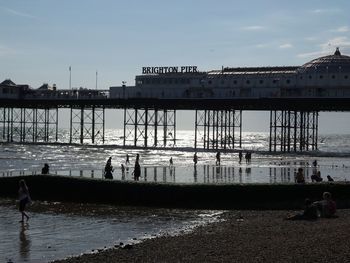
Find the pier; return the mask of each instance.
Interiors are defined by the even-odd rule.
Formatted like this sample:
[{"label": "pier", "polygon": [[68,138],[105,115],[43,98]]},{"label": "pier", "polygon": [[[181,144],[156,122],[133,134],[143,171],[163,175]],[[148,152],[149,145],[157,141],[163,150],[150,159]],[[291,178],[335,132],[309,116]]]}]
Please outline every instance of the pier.
[{"label": "pier", "polygon": [[266,111],[270,112],[269,133],[269,152],[297,152],[318,150],[318,116],[321,111],[350,111],[350,56],[342,55],[338,48],[333,55],[317,58],[299,67],[272,67],[226,68],[204,72],[199,71],[197,66],[181,66],[179,71],[174,66],[169,70],[156,70],[148,67],[142,71],[142,75],[136,76],[135,86],[115,86],[105,90],[75,89],[64,90],[46,84],[36,90],[27,85],[19,85],[7,79],[0,84],[0,142],[10,142],[49,143],[58,141],[59,111],[66,108],[70,111],[69,134],[69,143],[90,144],[102,144],[106,143],[105,132],[105,109],[124,110],[124,116],[122,122],[124,127],[123,146],[149,148],[176,147],[177,111],[182,110],[194,111],[194,136],[193,149],[236,150],[242,148],[242,125],[245,111]]}]

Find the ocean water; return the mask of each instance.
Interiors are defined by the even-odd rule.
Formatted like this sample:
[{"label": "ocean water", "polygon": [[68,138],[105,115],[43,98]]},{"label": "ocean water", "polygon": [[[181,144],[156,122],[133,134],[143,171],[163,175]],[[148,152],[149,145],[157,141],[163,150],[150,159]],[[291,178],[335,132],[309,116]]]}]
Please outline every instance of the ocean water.
[{"label": "ocean water", "polygon": [[[4,204],[4,200],[0,200],[0,262],[33,262],[40,263],[79,255],[83,253],[95,253],[99,250],[116,246],[136,243],[148,238],[152,238],[162,235],[174,235],[184,233],[198,226],[217,221],[221,211],[211,211],[143,208],[117,208],[106,206],[96,209],[101,210],[117,211],[105,215],[90,213],[91,214],[57,213],[52,211],[34,212],[29,210],[30,220],[25,223],[19,223],[20,215],[13,205]],[[44,209],[49,205],[42,203]]]},{"label": "ocean water", "polygon": [[[240,165],[237,151],[221,153],[221,165],[215,165],[215,152],[205,151],[198,151],[198,166],[193,165],[193,148],[194,135],[193,131],[178,131],[176,144],[181,150],[169,147],[168,149],[121,149],[123,130],[106,130],[106,145],[31,144],[3,143],[0,148],[0,176],[12,176],[22,174],[39,174],[44,163],[49,163],[51,174],[102,178],[104,165],[111,155],[114,168],[114,180],[133,180],[132,172],[136,154],[140,154],[141,180],[149,182],[203,184],[252,183],[294,183],[294,172],[300,167],[305,169],[306,180],[310,181],[310,175],[319,169],[322,176],[330,175],[337,181],[350,181],[350,135],[319,135],[319,151],[293,154],[271,153],[267,152],[269,135],[265,133],[243,133],[242,144],[243,151],[252,151],[252,162],[248,164],[243,161]],[[208,222],[209,217],[211,221],[216,213],[208,211],[204,212],[193,211],[189,212],[178,210],[165,212],[161,210],[156,212],[149,210],[140,214],[128,211],[116,216],[107,216],[103,217],[35,212],[30,212],[32,217],[28,225],[18,224],[19,214],[14,205],[4,206],[0,204],[0,262],[6,262],[11,259],[15,262],[43,262],[88,252],[105,247],[110,247],[121,242],[129,242],[135,238],[139,240],[161,234],[171,234]],[[130,157],[130,164],[126,166],[127,170],[122,176],[120,165],[125,163],[127,153]],[[59,135],[61,142],[68,142],[68,130],[62,130]],[[311,165],[315,159],[319,165],[315,168]],[[169,160],[172,156],[174,165],[170,167]]]},{"label": "ocean water", "polygon": [[[252,162],[248,165],[244,161],[239,165],[237,152],[221,153],[221,166],[215,166],[215,152],[203,151],[198,151],[198,166],[193,166],[193,149],[194,131],[177,131],[177,139],[176,144],[181,150],[170,147],[166,149],[127,149],[119,147],[122,143],[123,130],[106,130],[106,145],[96,145],[86,144],[82,145],[52,144],[47,145],[21,144],[2,144],[0,150],[0,176],[8,176],[22,174],[33,174],[40,173],[42,165],[47,162],[50,166],[50,172],[54,174],[73,176],[79,176],[99,178],[103,178],[103,169],[107,159],[111,156],[114,169],[114,180],[133,180],[132,172],[136,154],[140,154],[141,174],[141,180],[174,183],[290,183],[294,182],[294,173],[300,167],[304,168],[307,181],[314,172],[312,165],[313,160],[318,160],[317,170],[321,171],[321,176],[331,175],[335,180],[342,181],[350,180],[350,135],[319,135],[319,151],[285,154],[268,152],[269,133],[243,133],[242,144],[242,149],[252,151]],[[59,141],[68,142],[68,130],[62,130],[59,134]],[[121,164],[125,164],[126,154],[130,155],[130,163],[126,167],[126,172],[123,177],[121,170]],[[172,156],[174,163],[173,167],[169,167],[169,160]]]}]

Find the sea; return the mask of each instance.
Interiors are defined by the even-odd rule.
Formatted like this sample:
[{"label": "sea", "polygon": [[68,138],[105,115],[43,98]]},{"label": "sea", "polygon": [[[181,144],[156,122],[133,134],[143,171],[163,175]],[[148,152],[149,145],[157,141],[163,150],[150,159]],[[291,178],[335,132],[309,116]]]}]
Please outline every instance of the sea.
[{"label": "sea", "polygon": [[[105,133],[106,141],[105,145],[79,144],[67,145],[69,130],[59,129],[59,144],[36,144],[2,143],[0,150],[0,177],[38,174],[45,163],[49,164],[51,174],[76,177],[103,178],[105,162],[112,156],[113,180],[133,180],[132,173],[136,155],[140,154],[141,181],[174,184],[266,184],[293,184],[295,171],[300,167],[304,169],[306,180],[310,182],[312,174],[319,170],[325,181],[328,174],[336,181],[350,181],[350,134],[319,134],[318,150],[300,153],[268,153],[269,134],[264,132],[242,132],[242,150],[244,155],[248,151],[252,153],[252,160],[247,164],[244,158],[239,164],[238,152],[239,148],[228,151],[221,151],[221,164],[217,165],[214,151],[197,150],[198,164],[194,166],[193,157],[195,152],[193,148],[194,132],[190,130],[181,130],[176,133],[176,145],[160,149],[141,149],[123,148],[123,129],[107,129]],[[136,210],[126,210],[118,216],[72,215],[29,211],[32,219],[24,226],[18,222],[20,215],[15,205],[2,205],[0,201],[0,262],[46,262],[87,253],[91,253],[123,243],[130,243],[162,235],[173,235],[220,219],[219,214],[225,211],[210,211],[158,210],[142,208],[142,213]],[[126,168],[124,175],[121,169],[122,163]],[[125,163],[127,154],[131,163]],[[174,162],[170,166],[170,157]],[[317,166],[312,165],[316,159]]]}]

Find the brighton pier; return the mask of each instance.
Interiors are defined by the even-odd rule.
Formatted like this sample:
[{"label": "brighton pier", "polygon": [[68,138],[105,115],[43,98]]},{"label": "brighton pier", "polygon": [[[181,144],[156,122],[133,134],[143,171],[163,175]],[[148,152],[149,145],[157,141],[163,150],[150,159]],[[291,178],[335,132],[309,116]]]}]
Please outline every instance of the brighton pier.
[{"label": "brighton pier", "polygon": [[61,89],[45,84],[36,90],[27,85],[18,85],[8,79],[0,83],[0,141],[7,142],[51,143],[57,142],[59,122],[59,109],[70,109],[69,143],[80,143],[101,144],[105,143],[105,109],[125,110],[123,124],[124,129],[123,146],[130,147],[157,148],[176,147],[176,110],[195,111],[194,149],[234,150],[242,148],[242,124],[244,111],[270,111],[269,134],[269,151],[274,152],[297,152],[318,150],[318,122],[319,111],[350,111],[350,56],[342,55],[338,47],[334,54],[317,58],[299,66],[253,67],[224,68],[203,72],[198,70],[198,66],[143,67],[141,75],[136,76],[134,86],[114,86],[104,90],[90,89]]}]

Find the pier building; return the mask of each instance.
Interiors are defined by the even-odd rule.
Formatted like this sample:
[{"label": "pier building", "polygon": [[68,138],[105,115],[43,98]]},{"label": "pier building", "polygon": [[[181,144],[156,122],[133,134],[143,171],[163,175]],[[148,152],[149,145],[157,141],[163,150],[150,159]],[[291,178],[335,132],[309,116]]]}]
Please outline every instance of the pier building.
[{"label": "pier building", "polygon": [[[26,85],[17,85],[8,79],[0,84],[0,121],[2,128],[2,140],[12,141],[16,138],[21,141],[27,141],[28,133],[32,136],[30,141],[36,142],[36,138],[46,141],[57,136],[58,116],[58,108],[70,108],[70,142],[104,142],[105,108],[124,109],[124,128],[123,145],[134,147],[165,147],[176,144],[176,110],[195,110],[195,135],[194,148],[231,150],[241,147],[243,111],[252,110],[270,111],[270,137],[269,150],[287,152],[316,150],[318,138],[318,115],[320,111],[350,111],[350,57],[342,54],[338,48],[333,54],[314,59],[301,66],[255,67],[223,67],[217,70],[201,71],[197,65],[143,67],[140,75],[135,76],[135,86],[113,86],[106,90],[75,89],[71,90],[63,90],[43,85],[38,89],[33,89]],[[51,126],[56,136],[50,133]],[[44,131],[38,133],[37,129]]]}]

